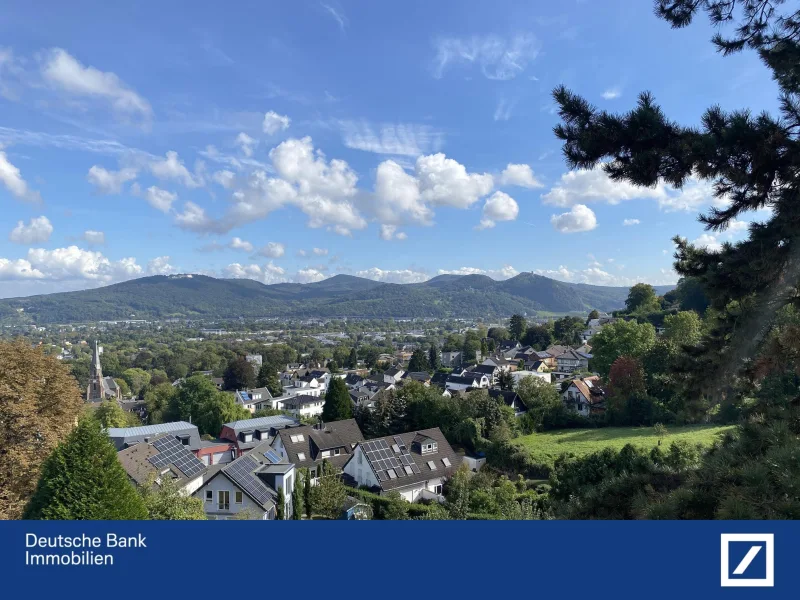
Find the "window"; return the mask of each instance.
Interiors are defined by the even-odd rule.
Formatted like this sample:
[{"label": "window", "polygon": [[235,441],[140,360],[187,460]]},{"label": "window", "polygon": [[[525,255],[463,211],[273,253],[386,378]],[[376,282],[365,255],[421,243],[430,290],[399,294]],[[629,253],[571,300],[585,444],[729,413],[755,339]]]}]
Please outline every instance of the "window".
[{"label": "window", "polygon": [[298,459],[299,461],[303,461],[306,460],[306,456],[305,453],[301,452],[299,453],[298,454]]},{"label": "window", "polygon": [[300,434],[298,435],[292,435],[291,434],[290,439],[292,443],[296,443],[303,442],[304,440],[304,435]]},{"label": "window", "polygon": [[235,494],[235,503],[238,504],[242,504],[243,502],[243,492],[241,491],[236,491]]},{"label": "window", "polygon": [[438,470],[434,461],[428,461],[427,464],[431,471],[436,470]]},{"label": "window", "polygon": [[442,459],[442,461],[446,468],[451,466],[451,463],[448,457],[446,457]]},{"label": "window", "polygon": [[235,449],[231,449],[231,460],[235,460],[236,456],[236,451]]},{"label": "window", "polygon": [[330,457],[330,451],[328,450],[326,450],[322,452],[321,455],[323,458],[327,458]]},{"label": "window", "polygon": [[339,456],[340,454],[340,450],[341,449],[337,448],[332,452],[334,452],[334,456]]},{"label": "window", "polygon": [[205,495],[205,501],[208,502],[212,502],[213,500],[213,491],[211,490],[206,490]]},{"label": "window", "polygon": [[403,467],[407,475],[409,475],[409,476],[413,474],[413,471],[411,467],[407,465]]},{"label": "window", "polygon": [[190,441],[191,440],[187,437],[184,437],[180,438],[181,443],[185,446],[188,446]]},{"label": "window", "polygon": [[358,454],[358,463],[359,465],[363,464],[363,454],[364,453],[360,452]]},{"label": "window", "polygon": [[440,484],[435,486],[435,493],[441,495],[443,490],[443,486]]},{"label": "window", "polygon": [[229,510],[230,506],[230,496],[229,491],[218,491],[218,510]]}]

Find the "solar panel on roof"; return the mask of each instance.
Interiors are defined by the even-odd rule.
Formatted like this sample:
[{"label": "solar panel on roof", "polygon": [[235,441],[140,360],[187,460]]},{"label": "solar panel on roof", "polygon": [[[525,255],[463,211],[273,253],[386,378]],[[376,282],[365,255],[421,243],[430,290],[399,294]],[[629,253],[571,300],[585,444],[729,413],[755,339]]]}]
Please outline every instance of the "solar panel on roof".
[{"label": "solar panel on roof", "polygon": [[265,457],[275,464],[280,463],[281,459],[280,457],[274,450],[268,449],[264,454]]},{"label": "solar panel on roof", "polygon": [[165,436],[152,443],[153,447],[158,450],[158,454],[148,459],[155,468],[163,469],[172,464],[182,472],[188,479],[200,473],[205,469],[205,465],[180,442],[175,438],[171,436]]},{"label": "solar panel on roof", "polygon": [[237,459],[225,468],[224,472],[240,487],[258,502],[263,505],[271,499],[271,495],[265,485],[253,475],[253,471],[260,465],[256,460],[249,456],[244,456]]}]

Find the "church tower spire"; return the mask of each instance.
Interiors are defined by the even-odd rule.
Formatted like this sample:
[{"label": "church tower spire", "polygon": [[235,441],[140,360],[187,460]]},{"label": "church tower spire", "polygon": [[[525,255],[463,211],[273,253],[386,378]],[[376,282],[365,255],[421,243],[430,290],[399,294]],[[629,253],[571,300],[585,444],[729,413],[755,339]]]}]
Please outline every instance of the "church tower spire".
[{"label": "church tower spire", "polygon": [[100,361],[100,352],[98,342],[96,339],[90,370],[89,384],[87,390],[86,400],[90,402],[104,399],[104,393],[102,367]]}]

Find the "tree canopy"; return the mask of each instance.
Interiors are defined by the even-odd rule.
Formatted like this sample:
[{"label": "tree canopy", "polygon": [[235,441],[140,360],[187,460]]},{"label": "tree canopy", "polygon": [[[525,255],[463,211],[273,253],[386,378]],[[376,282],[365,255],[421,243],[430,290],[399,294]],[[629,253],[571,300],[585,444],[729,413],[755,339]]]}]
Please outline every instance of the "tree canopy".
[{"label": "tree canopy", "polygon": [[47,357],[40,348],[34,348],[24,340],[20,339],[11,342],[0,342],[0,440],[0,519],[19,519],[35,487],[43,461],[73,428],[83,406],[82,394],[68,368],[53,357]]},{"label": "tree canopy", "polygon": [[352,402],[344,380],[338,377],[334,377],[329,382],[325,397],[321,418],[326,422],[343,420],[352,418]]},{"label": "tree canopy", "polygon": [[135,520],[147,518],[147,509],[143,500],[132,484],[117,458],[117,450],[95,419],[83,418],[78,425],[44,462],[38,484],[24,515],[25,519],[88,520]]}]

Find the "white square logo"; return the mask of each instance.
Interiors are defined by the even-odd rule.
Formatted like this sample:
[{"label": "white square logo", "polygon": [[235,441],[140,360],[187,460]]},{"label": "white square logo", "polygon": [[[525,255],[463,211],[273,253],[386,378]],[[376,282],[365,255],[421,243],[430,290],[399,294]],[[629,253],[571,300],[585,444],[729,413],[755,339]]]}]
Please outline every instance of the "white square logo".
[{"label": "white square logo", "polygon": [[774,534],[721,534],[721,587],[774,587]]}]

